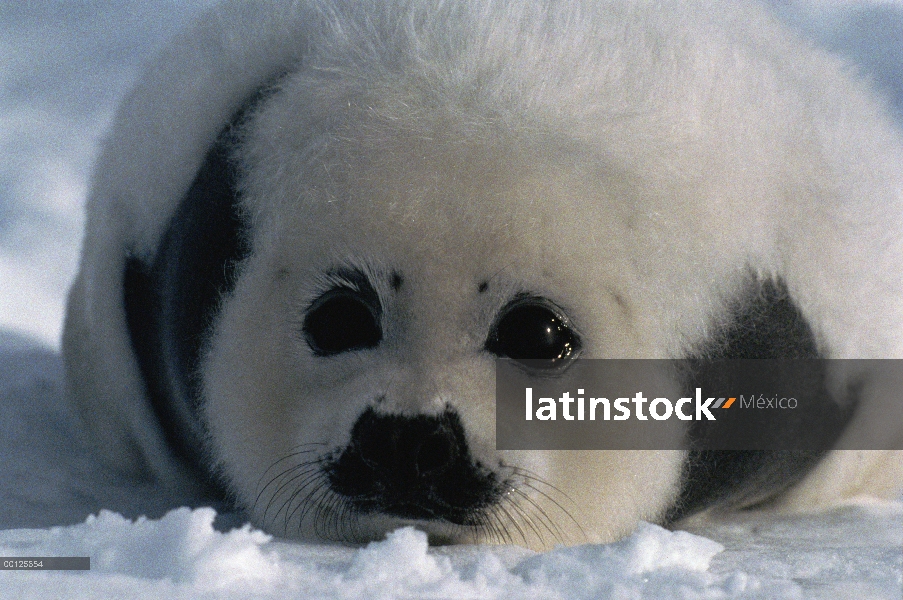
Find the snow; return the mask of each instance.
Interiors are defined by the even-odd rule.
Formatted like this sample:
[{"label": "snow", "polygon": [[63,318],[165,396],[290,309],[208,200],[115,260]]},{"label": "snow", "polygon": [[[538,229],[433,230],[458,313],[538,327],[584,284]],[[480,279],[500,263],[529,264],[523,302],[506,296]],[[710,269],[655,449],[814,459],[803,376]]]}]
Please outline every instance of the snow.
[{"label": "snow", "polygon": [[[63,401],[59,340],[66,291],[76,269],[89,171],[103,132],[140,62],[209,0],[92,0],[28,3],[0,0],[0,229],[0,493],[0,556],[91,556],[91,571],[0,571],[0,596],[12,598],[821,598],[903,598],[903,502],[881,504],[865,501],[825,514],[755,520],[744,516],[685,532],[644,524],[631,536],[615,544],[577,546],[539,554],[513,546],[428,547],[425,534],[407,527],[363,548],[290,543],[245,526],[227,507],[185,507],[183,499],[166,496],[150,482],[134,481],[97,464],[79,436],[78,421]],[[886,91],[903,122],[903,2],[771,0],[778,15],[826,47],[849,56]]]},{"label": "snow", "polygon": [[28,2],[0,0],[0,169],[0,310],[0,328],[27,334],[52,347],[58,347],[66,293],[77,268],[89,174],[102,135],[112,118],[116,105],[133,80],[141,61],[211,0],[118,0],[114,2],[99,0]]}]

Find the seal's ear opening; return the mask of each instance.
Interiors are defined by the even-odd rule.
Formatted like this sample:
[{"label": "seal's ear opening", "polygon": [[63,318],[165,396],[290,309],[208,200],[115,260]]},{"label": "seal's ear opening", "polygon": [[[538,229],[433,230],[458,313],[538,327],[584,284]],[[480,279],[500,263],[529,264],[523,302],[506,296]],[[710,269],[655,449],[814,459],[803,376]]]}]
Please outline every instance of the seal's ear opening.
[{"label": "seal's ear opening", "polygon": [[212,477],[209,458],[203,444],[204,434],[201,419],[200,355],[222,298],[234,287],[236,266],[249,252],[238,199],[238,169],[233,157],[239,139],[238,132],[252,110],[263,99],[263,92],[258,92],[222,131],[209,151],[193,182],[170,221],[152,260],[131,256],[126,262],[124,274],[124,301],[128,331],[150,402],[171,449],[219,495],[223,488]]}]

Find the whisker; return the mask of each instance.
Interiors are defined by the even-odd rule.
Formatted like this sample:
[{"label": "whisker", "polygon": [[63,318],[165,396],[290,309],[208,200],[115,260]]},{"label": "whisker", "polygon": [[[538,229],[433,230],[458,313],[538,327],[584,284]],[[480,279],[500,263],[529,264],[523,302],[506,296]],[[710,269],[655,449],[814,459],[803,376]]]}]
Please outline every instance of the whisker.
[{"label": "whisker", "polygon": [[[524,544],[528,543],[524,530],[520,527],[519,519],[514,518],[505,506],[505,502],[498,505],[498,510],[505,514],[508,522],[514,526]],[[515,543],[509,534],[510,544]]]},{"label": "whisker", "polygon": [[292,493],[291,500],[293,501],[300,497],[307,487],[311,487],[307,493],[290,512],[286,508],[285,519],[286,524],[293,519],[296,512],[300,510],[298,517],[299,528],[312,508],[318,508],[318,503],[315,499],[315,495],[319,492],[328,493],[328,487],[322,484],[322,474],[319,470],[310,475],[307,481]]},{"label": "whisker", "polygon": [[[314,443],[300,444],[300,445],[290,448],[290,453],[275,461],[264,471],[259,480],[255,489],[260,487],[260,485],[266,477],[269,472],[279,464],[294,457],[315,452],[315,448],[312,448],[304,450],[296,450],[297,448],[301,448],[307,446],[317,446],[322,447],[327,445],[322,442],[316,442]],[[260,493],[262,494],[265,489],[266,485]],[[259,499],[260,494],[258,494]]]},{"label": "whisker", "polygon": [[543,485],[550,488],[576,507],[577,503],[572,500],[568,495],[558,488],[553,485],[548,483],[526,470],[518,467],[512,467],[513,473],[519,475],[522,479],[523,485],[545,498],[556,506],[580,531],[583,536],[586,537],[585,532],[568,509],[567,509],[551,495],[545,492],[535,484]]},{"label": "whisker", "polygon": [[474,528],[479,536],[486,535],[491,543],[501,543],[501,537],[489,514],[484,512],[478,515],[475,519],[475,524]]},{"label": "whisker", "polygon": [[507,517],[507,521],[498,513],[502,510],[500,506],[495,506],[492,511],[487,513],[487,517],[493,528],[496,534],[496,543],[513,544],[514,542],[510,533],[506,522],[511,520],[510,514],[502,513]]},{"label": "whisker", "polygon": [[[547,482],[536,473],[522,467],[512,466],[511,468],[513,473],[522,477],[526,480],[535,482],[547,486],[567,500],[575,507],[577,507],[577,503],[561,489]],[[562,506],[562,510],[565,510]]]},{"label": "whisker", "polygon": [[[538,540],[543,544],[545,544],[545,537],[540,529],[537,525],[534,516],[520,504],[519,500],[510,495],[507,499],[510,503],[514,511],[518,513],[535,535]],[[549,529],[548,525],[541,518],[540,521],[547,529]],[[519,491],[515,491],[522,496],[526,497],[526,495]],[[550,530],[548,531],[557,539],[559,538]]]},{"label": "whisker", "polygon": [[[295,512],[305,502],[312,492],[318,489],[318,485],[320,478],[320,474],[317,469],[306,474],[301,484],[296,487],[280,507],[276,514],[277,517],[280,512],[284,511],[284,529],[288,530],[288,526]],[[311,487],[311,492],[303,499],[299,503],[294,509],[288,510],[292,505],[308,487]]]},{"label": "whisker", "polygon": [[[267,498],[261,517],[263,524],[282,525],[283,535],[295,529],[300,537],[306,523],[315,535],[323,539],[342,541],[355,541],[367,538],[363,517],[360,507],[366,498],[349,499],[332,491],[324,465],[329,465],[330,455],[318,455],[317,450],[325,447],[324,442],[298,445],[266,468],[258,484],[259,490],[253,504],[253,511]],[[475,509],[460,523],[445,522],[445,532],[455,538],[475,536],[493,543],[530,545],[533,539],[545,546],[549,540],[568,541],[561,526],[561,517],[552,518],[558,511],[585,536],[584,531],[569,509],[577,504],[564,491],[524,467],[499,464],[510,473],[501,483],[496,501]],[[437,514],[435,518],[444,521]]]},{"label": "whisker", "polygon": [[[264,521],[269,510],[273,503],[282,493],[289,486],[300,480],[305,482],[311,477],[316,475],[317,470],[314,465],[300,465],[284,472],[278,477],[285,477],[290,473],[296,471],[281,484],[275,490],[269,501],[262,517]],[[274,518],[278,518],[278,514],[285,508],[287,502],[291,501],[292,497],[290,494],[289,499],[279,507],[281,508],[275,513]],[[302,489],[308,484],[304,483],[298,489]]]},{"label": "whisker", "polygon": [[[337,530],[335,505],[342,500],[336,495],[332,494],[325,488],[320,487],[318,490],[321,494],[319,499],[315,502],[318,508],[314,525],[315,533],[323,539],[330,540],[336,539],[330,533],[330,526],[333,530]],[[322,498],[326,499],[325,503]]]}]

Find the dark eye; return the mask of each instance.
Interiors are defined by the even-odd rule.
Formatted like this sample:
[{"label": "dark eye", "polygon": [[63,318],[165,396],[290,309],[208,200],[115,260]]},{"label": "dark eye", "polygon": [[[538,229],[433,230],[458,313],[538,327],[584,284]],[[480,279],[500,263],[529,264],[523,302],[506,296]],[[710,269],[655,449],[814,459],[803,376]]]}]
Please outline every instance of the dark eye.
[{"label": "dark eye", "polygon": [[580,348],[580,340],[557,310],[541,299],[535,298],[528,298],[514,301],[502,309],[492,329],[485,346],[486,350],[500,357],[518,360],[528,360],[535,359],[549,362],[548,366],[557,366],[562,361],[576,355]]},{"label": "dark eye", "polygon": [[314,301],[307,310],[302,329],[309,346],[314,353],[321,356],[335,355],[339,353],[376,347],[383,338],[380,323],[380,308],[377,300],[354,290],[347,288],[337,288],[327,292]]}]

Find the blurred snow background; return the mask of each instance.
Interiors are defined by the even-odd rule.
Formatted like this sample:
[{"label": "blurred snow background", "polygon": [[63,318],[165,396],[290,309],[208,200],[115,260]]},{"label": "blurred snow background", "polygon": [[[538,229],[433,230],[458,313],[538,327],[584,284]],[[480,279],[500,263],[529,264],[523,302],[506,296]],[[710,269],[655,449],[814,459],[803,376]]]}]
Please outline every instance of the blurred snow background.
[{"label": "blurred snow background", "polygon": [[14,331],[58,349],[66,293],[77,267],[89,173],[102,135],[110,123],[117,104],[134,79],[141,61],[202,8],[214,2],[201,0],[0,0],[0,330]]},{"label": "blurred snow background", "polygon": [[[27,523],[35,529],[0,530],[0,556],[91,555],[91,572],[38,572],[0,571],[0,596],[7,598],[152,598],[272,598],[903,598],[903,503],[852,506],[827,515],[760,522],[735,521],[690,534],[646,526],[620,544],[563,549],[540,555],[513,547],[427,549],[424,535],[405,529],[365,549],[289,544],[246,528],[224,533],[213,528],[214,511],[181,509],[163,516],[169,501],[154,496],[155,490],[116,480],[92,466],[90,455],[73,441],[70,416],[62,402],[58,350],[66,290],[76,271],[90,167],[118,102],[132,81],[142,60],[212,0],[0,0],[0,407],[5,408],[0,423],[0,488],[0,522],[18,522],[31,512],[46,516]],[[770,0],[774,8],[789,24],[856,62],[890,95],[903,124],[903,2]],[[10,449],[28,451],[29,431],[44,431],[50,459],[40,474],[28,473],[9,456]],[[108,507],[133,518],[146,513],[157,519],[132,521],[109,511],[84,521],[84,507],[94,507],[101,488]],[[26,479],[46,492],[47,507],[34,505],[34,489],[17,489],[15,482]],[[66,474],[69,498],[54,496]]]}]

